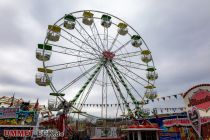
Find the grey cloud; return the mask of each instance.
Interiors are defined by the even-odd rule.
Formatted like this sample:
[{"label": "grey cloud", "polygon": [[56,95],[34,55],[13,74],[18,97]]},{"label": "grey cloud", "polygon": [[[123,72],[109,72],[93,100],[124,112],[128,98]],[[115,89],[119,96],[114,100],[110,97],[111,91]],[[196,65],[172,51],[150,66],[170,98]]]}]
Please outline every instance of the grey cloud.
[{"label": "grey cloud", "polygon": [[[145,40],[151,50],[159,74],[159,78],[157,81],[157,89],[161,96],[164,96],[186,91],[187,89],[196,84],[205,83],[210,82],[210,67],[208,59],[210,55],[210,43],[209,39],[210,33],[210,11],[209,7],[210,3],[208,0],[198,1],[193,0],[180,1],[165,1],[159,2],[155,1],[151,2],[145,1],[117,1],[113,4],[121,3],[118,5],[112,5],[113,1],[93,1],[88,2],[82,1],[71,2],[63,1],[32,1],[25,3],[27,1],[23,1],[22,12],[28,13],[33,22],[37,22],[37,27],[31,27],[31,30],[25,30],[16,20],[22,14],[13,6],[1,7],[0,18],[2,19],[0,25],[1,29],[0,38],[0,44],[1,46],[13,45],[14,51],[16,47],[29,47],[28,51],[31,55],[28,60],[24,60],[23,64],[28,61],[33,61],[31,64],[32,68],[37,67],[42,64],[35,60],[34,55],[36,44],[44,40],[46,33],[47,25],[52,24],[66,13],[84,9],[95,9],[108,12],[121,18],[127,22],[139,32]],[[26,100],[39,97],[43,104],[47,99],[50,88],[37,87],[33,81],[23,81],[9,75],[9,73],[4,72],[3,77],[1,74],[1,85],[7,84],[31,88],[35,90],[31,93],[21,92],[19,91],[15,94],[19,97],[26,98]],[[1,94],[7,95],[10,92],[6,92]],[[28,6],[29,8],[24,9],[24,6]],[[130,5],[135,7],[126,7]],[[6,60],[0,56],[6,63]],[[21,69],[21,67],[16,67],[17,69]],[[105,2],[108,5],[104,6]],[[2,46],[1,51],[3,51]]]},{"label": "grey cloud", "polygon": [[26,87],[31,86],[31,83],[27,81],[22,81],[25,79],[19,79],[9,75],[0,75],[1,86],[8,85],[23,86],[28,86]]},{"label": "grey cloud", "polygon": [[0,20],[1,18],[0,27],[1,31],[0,34],[0,38],[1,46],[4,47],[5,47],[12,44],[12,45],[17,44],[23,43],[24,40],[23,39],[21,35],[18,35],[22,33],[22,30],[17,26],[16,22],[19,22],[16,20],[16,16],[17,14],[15,10],[15,9],[10,8],[6,7],[0,9]]}]

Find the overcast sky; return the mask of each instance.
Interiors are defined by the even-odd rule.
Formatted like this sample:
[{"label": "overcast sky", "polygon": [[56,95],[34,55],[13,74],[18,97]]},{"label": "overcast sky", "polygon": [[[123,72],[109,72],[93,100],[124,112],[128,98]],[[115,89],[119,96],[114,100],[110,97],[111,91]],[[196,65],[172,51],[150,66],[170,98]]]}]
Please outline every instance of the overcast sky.
[{"label": "overcast sky", "polygon": [[158,93],[160,97],[170,95],[176,94],[187,91],[191,87],[197,84],[206,83],[210,83],[210,14],[210,1],[208,0],[154,0],[75,0],[32,0],[0,0],[0,63],[0,96],[11,96],[15,91],[15,96],[18,98],[22,97],[25,100],[35,101],[39,97],[41,104],[47,104],[48,94],[51,88],[45,88],[37,86],[34,81],[37,67],[41,64],[35,59],[35,50],[38,43],[43,42],[45,37],[48,24],[52,24],[65,14],[80,10],[90,9],[102,11],[112,14],[124,20],[136,30],[144,39],[152,52],[153,57],[159,77],[156,83]]}]

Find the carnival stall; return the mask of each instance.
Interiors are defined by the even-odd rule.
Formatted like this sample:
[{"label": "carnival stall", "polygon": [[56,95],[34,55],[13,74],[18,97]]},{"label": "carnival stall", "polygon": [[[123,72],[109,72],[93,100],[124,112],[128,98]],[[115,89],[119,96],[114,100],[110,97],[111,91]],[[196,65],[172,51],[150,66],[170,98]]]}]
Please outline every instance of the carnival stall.
[{"label": "carnival stall", "polygon": [[201,84],[193,87],[183,94],[183,98],[185,103],[186,110],[186,114],[188,114],[183,118],[170,118],[163,120],[163,127],[167,127],[167,132],[180,133],[181,137],[182,140],[189,140],[187,139],[194,140],[201,139],[205,140],[209,140],[210,138],[210,110],[209,112],[210,106],[210,84]]},{"label": "carnival stall", "polygon": [[27,136],[28,138],[32,136],[34,127],[36,127],[38,120],[39,112],[42,108],[44,106],[39,105],[38,98],[37,101],[35,103],[25,102],[22,98],[20,99],[16,99],[13,94],[13,96],[12,97],[8,97],[4,96],[0,98],[1,107],[0,108],[0,137],[22,137]]}]

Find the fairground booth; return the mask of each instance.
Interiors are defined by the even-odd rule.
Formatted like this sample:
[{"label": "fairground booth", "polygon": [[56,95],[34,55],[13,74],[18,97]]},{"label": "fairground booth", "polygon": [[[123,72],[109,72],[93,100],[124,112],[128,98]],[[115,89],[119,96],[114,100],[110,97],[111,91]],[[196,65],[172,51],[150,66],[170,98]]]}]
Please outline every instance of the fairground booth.
[{"label": "fairground booth", "polygon": [[183,113],[165,117],[166,118],[162,117],[162,126],[163,130],[162,135],[161,133],[163,139],[168,137],[171,140],[171,139],[192,140],[200,140],[198,139],[206,140],[210,140],[210,88],[210,84],[201,84],[193,87],[183,94],[183,98],[185,103],[186,108],[186,112]]},{"label": "fairground booth", "polygon": [[39,106],[38,99],[36,103],[25,102],[21,99],[18,99],[14,98],[14,94],[13,97],[5,97],[7,96],[0,97],[0,101],[1,105],[0,110],[0,139],[22,139],[23,137],[27,137],[27,139],[30,139],[31,136],[34,128],[37,124],[39,112]]}]

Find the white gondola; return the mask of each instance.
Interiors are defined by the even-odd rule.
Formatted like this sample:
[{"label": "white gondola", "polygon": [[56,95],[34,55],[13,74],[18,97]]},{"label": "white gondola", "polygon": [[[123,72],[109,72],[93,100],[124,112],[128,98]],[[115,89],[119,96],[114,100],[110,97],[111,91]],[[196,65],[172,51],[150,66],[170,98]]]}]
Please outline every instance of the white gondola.
[{"label": "white gondola", "polygon": [[133,35],[131,38],[131,44],[135,47],[140,47],[142,45],[142,41],[140,36],[138,35]]},{"label": "white gondola", "polygon": [[143,100],[139,101],[139,103],[140,105],[144,105],[148,103],[146,102],[148,101]]},{"label": "white gondola", "polygon": [[92,26],[93,21],[93,17],[94,13],[93,15],[92,13],[88,11],[84,11],[83,16],[82,22],[86,25],[90,26],[91,24]]},{"label": "white gondola", "polygon": [[76,19],[74,16],[70,15],[65,15],[64,20],[64,26],[66,29],[70,29],[71,30],[75,28],[75,27],[76,21],[75,23]]},{"label": "white gondola", "polygon": [[153,99],[157,98],[157,92],[152,90],[148,90],[145,94],[145,97],[151,100],[155,100]]},{"label": "white gondola", "polygon": [[[36,50],[36,58],[41,61],[48,61],[50,59],[52,52],[51,53],[52,47],[53,46],[41,44],[38,44],[38,48]],[[43,50],[44,48],[44,52]]]},{"label": "white gondola", "polygon": [[151,52],[148,50],[144,50],[140,53],[142,54],[141,60],[146,63],[149,63],[152,59]]},{"label": "white gondola", "polygon": [[59,101],[56,101],[55,97],[54,99],[49,99],[48,102],[48,109],[51,111],[59,111],[60,109],[59,110],[58,105]]},{"label": "white gondola", "polygon": [[150,62],[152,59],[152,58],[151,54],[147,54],[149,55],[142,55],[141,60],[146,63]]},{"label": "white gondola", "polygon": [[48,25],[47,39],[51,41],[54,41],[55,42],[59,40],[60,36],[61,28],[59,26],[53,25]]},{"label": "white gondola", "polygon": [[[50,85],[50,82],[52,78],[52,70],[48,69],[40,68],[38,68],[38,73],[36,74],[35,81],[39,86],[46,86]],[[45,70],[48,74],[48,77],[46,77],[45,72]]]},{"label": "white gondola", "polygon": [[103,27],[108,28],[110,27],[112,23],[111,18],[109,15],[102,15],[101,20],[101,24]]},{"label": "white gondola", "polygon": [[158,78],[158,74],[154,71],[152,72],[148,72],[146,76],[148,80],[156,80]]},{"label": "white gondola", "polygon": [[127,24],[123,23],[119,23],[118,26],[118,33],[121,35],[126,35],[128,32]]},{"label": "white gondola", "polygon": [[144,116],[149,116],[150,114],[150,109],[146,108],[144,108],[143,107],[142,112]]},{"label": "white gondola", "polygon": [[60,93],[50,93],[50,95],[51,95],[49,100],[48,101],[48,109],[52,111],[59,111],[60,110],[59,106],[61,102],[60,101],[57,97],[59,96],[63,96],[66,94]]},{"label": "white gondola", "polygon": [[146,76],[148,80],[156,80],[158,78],[158,74],[155,72],[156,68],[154,67],[149,67],[146,69],[148,72]]}]

